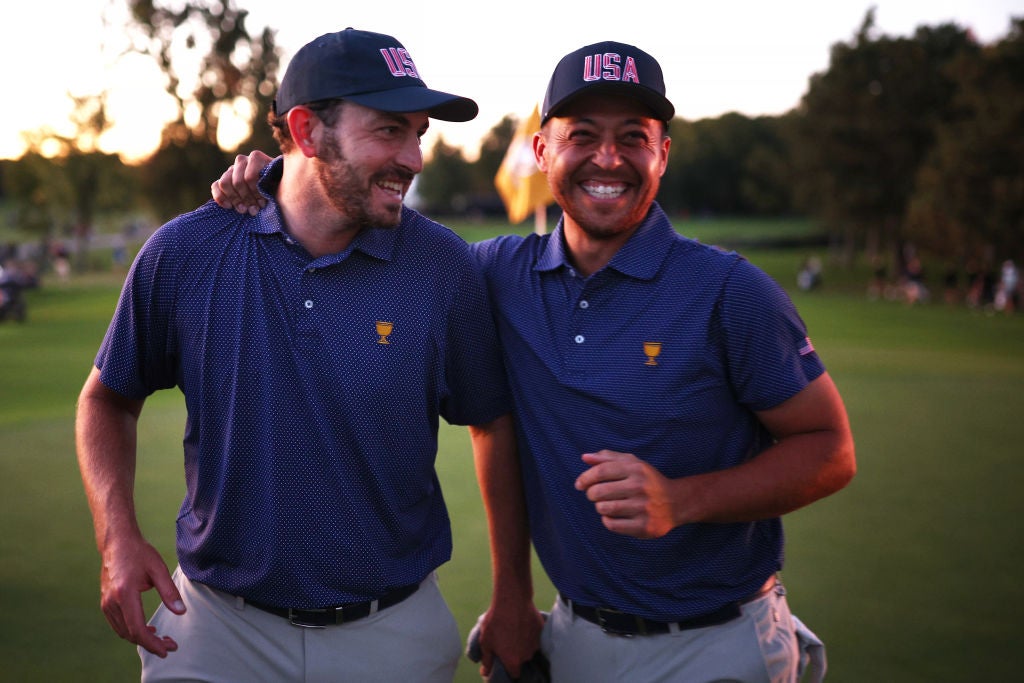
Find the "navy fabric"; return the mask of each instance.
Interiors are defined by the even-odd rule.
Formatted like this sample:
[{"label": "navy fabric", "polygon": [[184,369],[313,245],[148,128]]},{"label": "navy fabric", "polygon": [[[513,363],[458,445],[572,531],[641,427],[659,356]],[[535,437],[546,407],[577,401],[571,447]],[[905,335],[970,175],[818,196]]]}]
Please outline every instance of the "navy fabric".
[{"label": "navy fabric", "polygon": [[[113,320],[96,359],[105,386],[138,400],[161,388],[180,387],[189,409],[183,445],[187,489],[177,523],[177,552],[188,578],[264,604],[298,608],[313,608],[374,598],[392,588],[417,583],[451,556],[450,524],[434,467],[439,416],[454,424],[483,424],[510,410],[509,395],[482,281],[464,240],[406,207],[399,227],[362,231],[345,252],[314,259],[284,232],[275,202],[252,218],[209,204],[160,228],[142,249],[131,270]],[[263,181],[280,172],[279,159]]]},{"label": "navy fabric", "polygon": [[513,393],[533,541],[546,571],[561,595],[586,605],[610,607],[650,619],[673,621],[704,614],[753,593],[782,565],[783,535],[780,519],[741,524],[693,524],[677,528],[661,539],[641,540],[605,530],[593,505],[572,484],[585,467],[581,454],[606,449],[632,453],[672,478],[735,466],[758,454],[773,442],[751,411],[773,407],[793,396],[825,370],[808,340],[805,326],[782,287],[743,258],[677,235],[663,211],[656,204],[642,225],[605,268],[585,280],[575,273],[564,250],[561,222],[549,235],[505,236],[472,246],[482,264],[495,311]]},{"label": "navy fabric", "polygon": [[563,57],[556,66],[548,85],[541,109],[541,122],[545,122],[578,97],[587,94],[606,94],[636,99],[651,108],[653,114],[660,120],[667,122],[674,118],[674,107],[667,97],[661,66],[653,57],[635,46],[611,41],[605,41],[583,47]]}]

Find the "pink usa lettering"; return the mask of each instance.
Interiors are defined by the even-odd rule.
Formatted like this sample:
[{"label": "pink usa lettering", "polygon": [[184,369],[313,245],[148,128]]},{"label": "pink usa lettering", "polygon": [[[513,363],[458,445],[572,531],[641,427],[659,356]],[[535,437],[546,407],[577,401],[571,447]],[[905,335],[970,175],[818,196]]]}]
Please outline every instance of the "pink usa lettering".
[{"label": "pink usa lettering", "polygon": [[622,58],[618,53],[599,53],[584,57],[583,81],[588,82],[601,80],[614,81],[625,81],[640,84],[635,61],[631,56],[626,56],[624,66],[620,65]]},{"label": "pink usa lettering", "polygon": [[409,76],[415,78],[419,78],[414,62],[407,51],[403,48],[390,47],[392,48],[381,48],[380,52],[384,58],[392,75],[396,77],[402,77]]}]

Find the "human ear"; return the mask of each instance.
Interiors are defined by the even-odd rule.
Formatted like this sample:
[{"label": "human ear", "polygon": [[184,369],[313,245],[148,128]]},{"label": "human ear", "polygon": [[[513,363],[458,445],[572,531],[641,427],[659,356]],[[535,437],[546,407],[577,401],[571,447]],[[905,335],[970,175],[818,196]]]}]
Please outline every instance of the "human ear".
[{"label": "human ear", "polygon": [[537,166],[541,172],[546,173],[548,172],[548,168],[544,152],[546,148],[546,140],[541,132],[535,132],[533,139],[533,149]]},{"label": "human ear", "polygon": [[317,146],[314,141],[317,129],[322,123],[313,111],[307,107],[300,105],[289,110],[286,116],[290,134],[296,145],[307,158],[317,157]]}]

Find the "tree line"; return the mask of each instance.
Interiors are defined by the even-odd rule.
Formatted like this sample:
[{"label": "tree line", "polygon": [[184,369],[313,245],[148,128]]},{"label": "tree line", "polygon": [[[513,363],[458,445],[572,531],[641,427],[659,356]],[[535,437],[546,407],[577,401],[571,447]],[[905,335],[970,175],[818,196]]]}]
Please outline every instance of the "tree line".
[{"label": "tree line", "polygon": [[[954,24],[920,27],[910,36],[890,36],[878,33],[871,8],[849,41],[833,44],[827,69],[812,76],[800,102],[784,115],[751,117],[738,113],[693,121],[677,118],[670,123],[672,150],[658,199],[670,216],[809,216],[820,226],[837,253],[849,261],[859,254],[902,257],[908,244],[951,267],[1006,258],[1024,261],[1024,18],[1010,18],[1006,35],[990,44],[980,44],[969,30]],[[234,156],[218,147],[217,132],[223,109],[243,100],[251,104],[252,133],[240,149],[277,149],[264,122],[276,89],[280,56],[273,30],[248,31],[248,13],[229,0],[179,3],[170,8],[152,0],[126,0],[133,14],[128,30],[133,50],[153,57],[167,76],[167,88],[178,104],[179,117],[165,128],[158,152],[139,166],[125,167],[115,156],[99,153],[94,142],[107,126],[104,94],[76,99],[75,136],[62,137],[47,129],[35,132],[28,152],[20,160],[0,163],[0,193],[19,229],[48,237],[68,225],[88,234],[98,211],[147,207],[161,221],[208,199],[208,180],[218,177]],[[436,215],[504,214],[493,180],[517,125],[511,114],[496,124],[483,139],[478,157],[469,162],[463,150],[437,139],[415,190],[425,212]],[[171,46],[184,41],[202,56],[198,74],[183,74]]]},{"label": "tree line", "polygon": [[[944,262],[946,267],[1024,256],[1024,19],[1011,19],[1007,36],[991,45],[981,45],[968,30],[952,24],[918,28],[909,38],[876,35],[872,8],[851,40],[833,45],[827,70],[813,75],[799,104],[785,115],[750,117],[737,113],[694,121],[677,118],[671,122],[672,149],[658,199],[669,215],[810,216],[820,225],[839,254],[848,261],[862,253],[901,260],[909,245]],[[421,184],[429,208],[438,213],[458,212],[468,205],[493,210],[497,205],[490,185],[516,124],[505,119],[488,134],[478,162],[468,163],[459,150],[438,142]]]}]

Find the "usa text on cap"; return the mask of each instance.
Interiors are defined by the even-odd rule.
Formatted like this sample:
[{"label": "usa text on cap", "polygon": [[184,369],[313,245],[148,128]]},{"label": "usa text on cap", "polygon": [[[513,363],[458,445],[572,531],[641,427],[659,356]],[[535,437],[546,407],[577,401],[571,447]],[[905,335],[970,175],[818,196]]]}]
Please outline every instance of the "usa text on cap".
[{"label": "usa text on cap", "polygon": [[382,111],[402,113],[424,111],[434,118],[451,121],[469,121],[478,114],[478,105],[471,99],[427,88],[409,53],[398,40],[388,35],[348,28],[340,32],[324,34],[299,49],[287,67],[274,103],[274,111],[280,115],[297,105],[324,100],[341,98]]},{"label": "usa text on cap", "polygon": [[542,123],[557,115],[560,109],[580,95],[603,92],[634,98],[648,106],[657,118],[667,122],[674,118],[675,108],[665,95],[665,87],[661,67],[652,56],[636,47],[612,41],[605,41],[581,48],[563,57],[555,68],[545,95],[542,111]]}]

